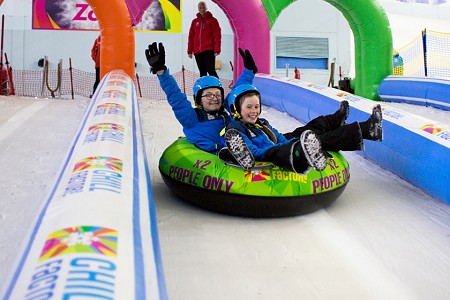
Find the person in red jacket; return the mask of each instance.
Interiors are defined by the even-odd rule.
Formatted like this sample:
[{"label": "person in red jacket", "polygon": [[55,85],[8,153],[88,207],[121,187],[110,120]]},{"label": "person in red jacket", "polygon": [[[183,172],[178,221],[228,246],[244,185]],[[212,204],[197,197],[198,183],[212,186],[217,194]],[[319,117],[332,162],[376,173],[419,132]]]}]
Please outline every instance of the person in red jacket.
[{"label": "person in red jacket", "polygon": [[96,77],[93,88],[93,92],[92,96],[94,94],[98,85],[100,81],[100,54],[101,40],[101,36],[97,36],[99,37],[95,39],[93,46],[91,50],[91,55],[92,59],[95,63],[95,69]]},{"label": "person in red jacket", "polygon": [[200,73],[200,77],[208,75],[218,77],[215,67],[215,58],[221,53],[221,29],[217,19],[207,10],[207,6],[203,0],[198,3],[198,12],[195,19],[192,21],[188,37],[188,47],[187,52],[190,59],[194,54]]}]

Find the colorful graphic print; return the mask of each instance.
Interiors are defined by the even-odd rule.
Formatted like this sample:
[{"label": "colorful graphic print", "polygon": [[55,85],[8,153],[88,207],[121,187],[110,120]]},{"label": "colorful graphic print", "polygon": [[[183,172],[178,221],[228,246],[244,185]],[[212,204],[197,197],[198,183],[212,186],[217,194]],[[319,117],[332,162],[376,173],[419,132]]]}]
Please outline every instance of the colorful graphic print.
[{"label": "colorful graphic print", "polygon": [[[128,77],[116,72],[111,75],[110,74],[110,79],[113,80],[125,81],[128,80]],[[117,69],[116,71],[118,71]]]},{"label": "colorful graphic print", "polygon": [[111,90],[107,90],[102,94],[102,98],[104,99],[107,98],[119,99],[126,100],[127,98],[127,93],[118,90],[114,90],[110,89]]},{"label": "colorful graphic print", "polygon": [[434,124],[427,124],[423,126],[420,129],[424,131],[432,134],[435,135],[446,129],[447,128],[441,128],[437,127],[436,128]]},{"label": "colorful graphic print", "polygon": [[73,172],[74,173],[89,169],[108,169],[119,172],[122,172],[123,162],[122,160],[117,158],[104,156],[91,156],[78,161],[75,165]]},{"label": "colorful graphic print", "polygon": [[[93,10],[85,0],[33,0],[32,23],[32,29],[39,29],[70,30],[99,30],[99,25]],[[135,30],[150,31],[156,30],[159,31],[164,30],[174,32],[181,32],[182,17],[181,12],[181,5],[180,1],[174,0],[161,0],[157,1],[143,0],[126,0],[127,4],[130,8],[130,12],[145,10],[142,14],[141,22],[134,26]],[[146,9],[144,5],[151,3]]]},{"label": "colorful graphic print", "polygon": [[345,97],[349,95],[350,94],[348,94],[344,92],[340,92],[336,94],[336,96],[341,97]]},{"label": "colorful graphic print", "polygon": [[113,123],[99,123],[89,127],[88,132],[86,136],[83,144],[92,143],[97,142],[99,135],[101,135],[101,141],[106,141],[115,142],[123,144],[124,136],[124,126]]},{"label": "colorful graphic print", "polygon": [[99,123],[89,127],[88,132],[100,130],[113,130],[122,133],[124,133],[124,126],[118,124],[112,123]]},{"label": "colorful graphic print", "polygon": [[[270,180],[271,176],[271,174],[263,170],[257,170],[255,171],[247,170],[244,175],[245,177],[245,182],[254,182],[261,181]],[[259,164],[258,162],[257,165]]]},{"label": "colorful graphic print", "polygon": [[106,103],[98,106],[95,113],[95,116],[100,115],[108,114],[112,114],[121,116],[125,116],[126,107],[123,105],[115,103]]},{"label": "colorful graphic print", "polygon": [[447,0],[396,0],[400,2],[413,3],[427,4],[434,5],[439,5],[447,2]]},{"label": "colorful graphic print", "polygon": [[244,181],[249,182],[255,182],[269,180],[270,178],[270,174],[264,171],[253,171],[255,172],[250,171],[246,171],[245,176],[246,180]]},{"label": "colorful graphic print", "polygon": [[128,88],[128,84],[124,81],[115,80],[113,81],[109,81],[107,84],[108,87],[117,87],[117,86],[119,87]]},{"label": "colorful graphic print", "polygon": [[118,234],[116,230],[102,227],[88,226],[79,226],[75,227],[70,227],[52,233],[48,236],[39,258],[39,262],[65,254],[78,253],[91,253],[100,254],[111,257],[116,257],[118,244]]}]

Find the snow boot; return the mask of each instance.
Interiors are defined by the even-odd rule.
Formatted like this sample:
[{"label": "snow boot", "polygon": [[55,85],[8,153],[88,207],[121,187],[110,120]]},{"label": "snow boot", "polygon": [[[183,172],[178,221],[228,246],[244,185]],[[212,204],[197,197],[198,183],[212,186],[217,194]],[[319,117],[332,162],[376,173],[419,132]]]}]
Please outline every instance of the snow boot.
[{"label": "snow boot", "polygon": [[382,124],[382,114],[381,107],[378,103],[377,105],[373,107],[372,113],[368,120],[364,122],[360,122],[360,126],[363,138],[368,140],[377,141],[381,142],[383,137]]},{"label": "snow boot", "polygon": [[296,139],[291,142],[287,144],[278,145],[268,149],[265,153],[265,160],[269,161],[273,163],[278,166],[296,173],[301,174],[305,174],[310,168],[301,148],[296,151],[296,145],[300,145],[300,140]]},{"label": "snow boot", "polygon": [[217,154],[219,158],[220,159],[225,162],[230,162],[235,164],[239,164],[232,155],[228,148],[226,147],[224,147],[220,149]]},{"label": "snow boot", "polygon": [[312,167],[320,172],[326,167],[327,155],[321,148],[321,144],[315,133],[311,130],[307,130],[301,134],[300,139],[296,139],[289,143],[272,147],[265,152],[265,158],[276,165],[302,175],[307,173]]},{"label": "snow boot", "polygon": [[244,169],[248,169],[252,168],[255,164],[255,160],[250,150],[246,144],[245,141],[238,130],[233,128],[226,131],[225,136],[225,141],[228,149],[231,154],[234,158]]},{"label": "snow boot", "polygon": [[327,160],[327,156],[323,150],[322,151],[321,143],[319,139],[313,131],[309,130],[303,132],[300,138],[300,144],[303,151],[305,157],[311,167],[318,171],[323,171],[326,167]]},{"label": "snow boot", "polygon": [[339,108],[334,114],[335,117],[339,128],[345,125],[346,123],[347,118],[349,114],[349,105],[348,101],[345,100],[340,102],[340,106]]},{"label": "snow boot", "polygon": [[354,123],[344,125],[334,130],[318,135],[321,142],[322,148],[325,151],[348,151],[363,150],[364,148],[362,133],[358,122],[352,122]]}]

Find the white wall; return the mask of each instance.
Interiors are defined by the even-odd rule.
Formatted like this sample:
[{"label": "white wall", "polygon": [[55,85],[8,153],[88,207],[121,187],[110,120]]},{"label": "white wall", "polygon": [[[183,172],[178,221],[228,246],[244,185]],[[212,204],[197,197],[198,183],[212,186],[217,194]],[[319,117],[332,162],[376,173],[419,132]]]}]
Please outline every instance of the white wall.
[{"label": "white wall", "polygon": [[[32,0],[5,0],[0,9],[0,14],[5,14],[5,29],[4,50],[8,55],[13,69],[39,70],[37,61],[45,55],[49,57],[51,67],[56,68],[59,59],[63,59],[64,68],[67,68],[71,57],[73,67],[85,71],[94,72],[94,65],[90,57],[90,50],[98,31],[77,31],[31,30]],[[272,42],[277,35],[288,36],[313,36],[330,38],[330,58],[336,58],[335,81],[339,79],[338,72],[341,65],[344,76],[352,76],[354,67],[352,62],[354,54],[353,36],[345,19],[339,11],[323,0],[297,0],[283,11],[273,27],[271,33]],[[393,0],[379,0],[385,7],[390,21],[394,39],[394,47],[401,47],[418,35],[423,28],[444,32],[450,32],[450,5],[433,6],[422,4],[399,3]],[[179,71],[183,64],[187,70],[198,71],[195,61],[187,57],[186,53],[188,29],[197,11],[198,0],[182,0],[183,33],[149,32],[136,32],[136,70],[140,75],[148,74],[148,65],[143,53],[148,44],[154,41],[165,43],[167,55],[167,65],[174,72]],[[221,9],[211,1],[207,1],[208,8],[220,22],[223,36],[222,53],[218,57],[222,62],[222,70],[219,70],[219,77],[232,79],[232,72],[229,62],[233,60],[233,48],[234,38],[229,21]],[[302,79],[323,84],[327,83],[330,75],[328,70],[301,70]],[[272,53],[271,62],[271,73],[278,76],[285,76],[285,70],[275,70],[275,59]],[[410,21],[412,17],[406,17],[407,13],[416,18]],[[293,69],[288,74],[293,77]],[[273,41],[271,54],[274,48]]]},{"label": "white wall", "polygon": [[[59,59],[63,59],[63,68],[68,68],[69,58],[72,58],[72,67],[93,73],[94,65],[90,57],[90,51],[92,44],[98,33],[97,31],[67,31],[45,30],[31,30],[32,0],[6,0],[1,8],[1,14],[5,14],[5,51],[8,55],[13,69],[25,69],[29,70],[40,69],[36,62],[46,54],[50,61],[50,68],[55,67]],[[350,55],[348,50],[349,32],[347,23],[332,6],[321,0],[303,0],[295,2],[283,11],[273,28],[272,38],[277,35],[294,36],[317,36],[330,38],[330,57],[337,57],[340,65],[350,66]],[[190,24],[197,12],[198,1],[186,1],[182,1],[183,33],[149,32],[135,32],[136,65],[137,74],[148,74],[148,65],[143,53],[148,44],[155,41],[164,43],[167,55],[167,65],[173,72],[180,71],[182,64],[187,69],[199,72],[194,59],[187,58],[187,37]],[[222,10],[212,1],[207,1],[208,8],[214,16],[218,19],[222,29],[222,54],[216,58],[222,61],[222,70],[218,71],[220,77],[232,79],[232,72],[230,64],[233,60],[233,49],[234,37],[229,21]],[[319,71],[309,70],[302,72],[303,79],[325,84],[329,77],[329,71]],[[275,63],[272,58],[271,65],[272,73],[284,76],[286,71],[274,70]],[[292,18],[300,21],[293,24],[289,23]],[[337,39],[342,34],[347,37]]]},{"label": "white wall", "polygon": [[[275,36],[313,37],[329,38],[329,50],[330,66],[332,58],[336,58],[335,76],[335,85],[338,85],[339,75],[339,67],[341,65],[344,77],[349,75],[351,68],[351,46],[350,42],[353,37],[352,33],[348,24],[342,13],[325,1],[321,0],[303,0],[295,2],[288,7],[284,9],[271,30],[272,49],[271,54],[271,74],[284,77],[287,71],[275,69]],[[330,70],[323,70],[301,69],[301,79],[326,85],[330,76]],[[296,66],[290,66],[289,77],[293,77],[293,68]]]},{"label": "white wall", "polygon": [[383,0],[382,3],[387,13],[390,23],[393,36],[393,46],[395,50],[403,47],[421,35],[421,31],[425,29],[440,32],[450,33],[450,3],[438,5],[432,5],[417,3],[402,3],[392,0]]},{"label": "white wall", "polygon": [[[5,0],[0,9],[0,14],[5,15],[5,26],[4,49],[14,69],[39,70],[37,63],[39,59],[47,55],[50,62],[50,68],[55,68],[60,59],[63,59],[63,68],[69,68],[69,57],[72,61],[72,67],[78,69],[94,73],[94,64],[90,56],[90,51],[94,40],[98,35],[99,31],[84,31],[32,30],[32,0]],[[187,69],[199,72],[194,59],[189,59],[187,55],[187,36],[191,21],[196,16],[198,1],[185,1],[182,4],[183,24],[183,33],[172,33],[152,31],[142,32],[144,31],[135,32],[135,60],[137,64],[136,72],[140,74],[148,74],[148,64],[145,58],[144,51],[150,42],[164,42],[167,54],[167,65],[174,72],[181,70],[182,64]],[[232,72],[229,62],[233,60],[233,42],[234,38],[229,21],[221,9],[211,1],[207,1],[208,8],[219,21],[222,29],[222,54],[216,58],[222,61],[222,70],[218,71],[219,76],[225,78],[232,78]]]}]

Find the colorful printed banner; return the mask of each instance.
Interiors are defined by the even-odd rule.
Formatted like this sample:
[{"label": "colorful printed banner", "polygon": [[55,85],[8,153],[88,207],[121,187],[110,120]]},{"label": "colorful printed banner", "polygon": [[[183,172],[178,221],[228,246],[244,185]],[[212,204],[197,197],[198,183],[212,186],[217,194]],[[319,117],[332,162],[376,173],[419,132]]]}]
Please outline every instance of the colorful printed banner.
[{"label": "colorful printed banner", "polygon": [[159,247],[156,217],[144,147],[136,93],[132,79],[124,71],[116,70],[107,74],[100,83],[87,109],[56,183],[41,212],[19,262],[1,299],[167,299]]},{"label": "colorful printed banner", "polygon": [[396,0],[400,2],[411,3],[416,3],[425,4],[436,5],[443,4],[447,2],[447,0]]},{"label": "colorful printed banner", "polygon": [[[89,5],[85,0],[33,0],[32,25],[32,29],[69,30],[99,30],[99,25],[97,19],[93,11]],[[142,20],[134,26],[135,30],[144,31],[160,31],[181,32],[181,26],[182,22],[181,15],[181,1],[173,0],[166,0],[142,1],[142,5],[146,5],[146,3],[151,2],[150,6],[146,9],[142,16]],[[136,11],[135,4],[131,9]]]}]

